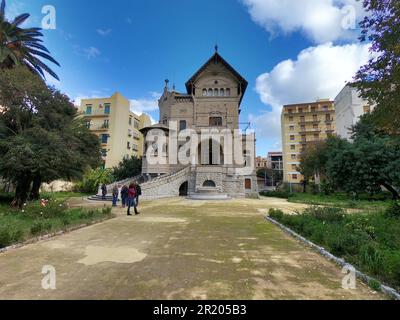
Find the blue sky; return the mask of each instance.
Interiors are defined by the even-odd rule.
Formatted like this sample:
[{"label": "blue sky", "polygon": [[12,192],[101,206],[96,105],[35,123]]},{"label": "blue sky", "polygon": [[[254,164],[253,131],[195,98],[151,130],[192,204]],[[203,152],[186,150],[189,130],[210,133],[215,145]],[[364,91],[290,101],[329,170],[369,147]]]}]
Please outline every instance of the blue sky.
[{"label": "blue sky", "polygon": [[350,81],[356,69],[368,59],[368,48],[357,41],[357,29],[342,26],[344,19],[352,16],[353,12],[358,20],[363,14],[359,4],[352,0],[170,0],[115,0],[110,2],[91,0],[39,0],[19,1],[7,0],[7,13],[9,18],[19,13],[29,12],[32,16],[26,25],[39,27],[43,18],[42,7],[51,4],[56,10],[56,30],[45,30],[45,43],[53,55],[61,64],[61,68],[53,67],[61,79],[60,83],[49,78],[49,82],[78,102],[80,98],[109,96],[117,90],[132,101],[132,109],[149,113],[154,119],[158,120],[156,97],[162,91],[165,78],[176,84],[177,90],[185,91],[184,83],[213,53],[215,43],[218,43],[220,54],[249,81],[249,87],[242,104],[241,122],[251,121],[258,138],[257,153],[261,155],[280,149],[280,123],[279,115],[282,104],[310,101],[320,98],[334,98],[346,81]]}]

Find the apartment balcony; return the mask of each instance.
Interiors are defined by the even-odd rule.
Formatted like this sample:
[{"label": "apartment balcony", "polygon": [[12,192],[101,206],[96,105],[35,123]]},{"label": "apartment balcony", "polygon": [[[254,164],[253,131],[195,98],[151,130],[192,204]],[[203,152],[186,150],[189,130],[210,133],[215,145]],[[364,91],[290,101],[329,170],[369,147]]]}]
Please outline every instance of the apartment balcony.
[{"label": "apartment balcony", "polygon": [[299,134],[315,134],[319,133],[318,134],[322,132],[322,130],[320,129],[304,129],[306,130],[301,130],[300,129]]},{"label": "apartment balcony", "polygon": [[92,131],[107,132],[109,130],[109,126],[104,125],[100,125],[96,126],[92,125],[90,127],[91,132]]},{"label": "apartment balcony", "polygon": [[83,116],[87,118],[91,118],[106,117],[108,118],[110,115],[111,114],[107,114],[103,111],[105,110],[95,110],[97,111],[93,111],[90,113],[83,113]]},{"label": "apartment balcony", "polygon": [[317,124],[321,123],[321,120],[316,120],[312,119],[314,120],[309,120],[299,121],[299,125],[313,124]]}]

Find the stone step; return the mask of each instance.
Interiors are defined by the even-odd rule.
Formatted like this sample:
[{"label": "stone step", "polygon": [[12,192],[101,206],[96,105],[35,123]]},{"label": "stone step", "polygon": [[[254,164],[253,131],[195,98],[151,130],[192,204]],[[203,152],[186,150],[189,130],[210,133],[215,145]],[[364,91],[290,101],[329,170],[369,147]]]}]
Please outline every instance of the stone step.
[{"label": "stone step", "polygon": [[195,193],[188,196],[188,199],[193,200],[230,200],[231,198],[226,194],[205,193]]}]

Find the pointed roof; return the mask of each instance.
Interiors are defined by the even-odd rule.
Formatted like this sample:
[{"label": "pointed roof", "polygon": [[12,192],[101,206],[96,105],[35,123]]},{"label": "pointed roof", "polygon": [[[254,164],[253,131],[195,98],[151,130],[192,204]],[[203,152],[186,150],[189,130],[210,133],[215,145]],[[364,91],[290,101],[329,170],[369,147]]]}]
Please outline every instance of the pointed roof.
[{"label": "pointed roof", "polygon": [[238,81],[240,86],[241,86],[242,95],[242,99],[243,97],[248,85],[248,83],[246,79],[245,79],[219,54],[217,50],[216,50],[214,54],[196,73],[187,81],[186,86],[188,94],[192,93],[192,89],[193,85],[202,72],[211,64],[217,62],[223,64],[233,75],[237,80]]}]

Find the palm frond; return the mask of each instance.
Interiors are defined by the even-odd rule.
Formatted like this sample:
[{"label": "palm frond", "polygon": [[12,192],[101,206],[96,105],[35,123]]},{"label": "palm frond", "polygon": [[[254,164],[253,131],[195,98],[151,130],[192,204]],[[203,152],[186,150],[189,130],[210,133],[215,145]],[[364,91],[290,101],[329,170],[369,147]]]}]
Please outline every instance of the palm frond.
[{"label": "palm frond", "polygon": [[5,7],[6,5],[5,0],[2,0],[0,7],[0,17],[4,18],[5,16]]},{"label": "palm frond", "polygon": [[30,16],[31,15],[27,13],[23,13],[25,14],[22,14],[16,17],[12,23],[13,25],[18,26],[27,20]]}]

